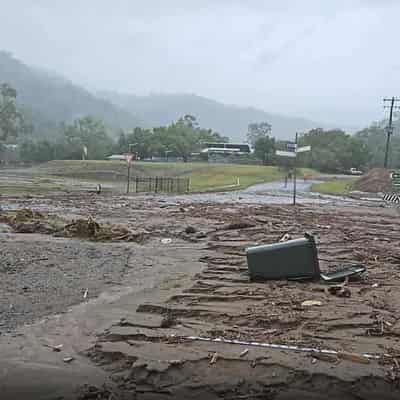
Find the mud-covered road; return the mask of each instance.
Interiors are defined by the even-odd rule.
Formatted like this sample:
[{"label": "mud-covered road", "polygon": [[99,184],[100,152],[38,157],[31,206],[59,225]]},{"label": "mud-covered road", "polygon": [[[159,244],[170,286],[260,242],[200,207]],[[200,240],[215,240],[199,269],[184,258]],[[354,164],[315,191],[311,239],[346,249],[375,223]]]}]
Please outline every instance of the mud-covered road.
[{"label": "mud-covered road", "polygon": [[[2,256],[0,271],[0,357],[2,398],[129,399],[209,398],[214,399],[287,398],[394,399],[399,397],[400,319],[400,251],[399,214],[395,208],[382,208],[366,202],[301,204],[296,206],[247,202],[244,198],[223,202],[207,200],[195,201],[187,196],[96,196],[92,194],[71,193],[40,196],[2,197],[3,215],[17,209],[27,208],[39,211],[48,224],[60,216],[68,227],[72,220],[93,218],[102,226],[109,224],[144,234],[145,240],[138,242],[126,240],[132,236],[120,235],[107,239],[70,237],[50,230],[46,233],[16,233],[21,225],[2,225],[0,248]],[[337,265],[356,262],[365,264],[369,270],[360,279],[347,282],[343,291],[330,291],[328,286],[320,282],[281,282],[249,283],[244,248],[255,243],[271,243],[287,232],[293,237],[301,236],[306,230],[318,236],[321,267],[326,271]],[[251,346],[189,340],[188,336],[229,339],[338,351],[330,356]],[[264,187],[249,196],[265,196]],[[308,299],[318,303],[313,306],[303,305]],[[380,359],[365,359],[364,352]],[[244,196],[243,192],[219,196]]]}]

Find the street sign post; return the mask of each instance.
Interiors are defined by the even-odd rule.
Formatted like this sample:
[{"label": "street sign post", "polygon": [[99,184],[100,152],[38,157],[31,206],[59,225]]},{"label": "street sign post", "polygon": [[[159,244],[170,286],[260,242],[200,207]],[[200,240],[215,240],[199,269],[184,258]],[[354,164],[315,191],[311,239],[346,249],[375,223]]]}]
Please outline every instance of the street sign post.
[{"label": "street sign post", "polygon": [[132,162],[132,161],[134,158],[134,154],[132,153],[128,153],[124,155],[125,159],[127,162],[127,194],[129,194],[130,184],[130,170]]},{"label": "street sign post", "polygon": [[277,150],[276,153],[276,155],[286,157],[296,157],[296,153],[295,152],[287,151],[283,151]]},{"label": "street sign post", "polygon": [[296,153],[300,153],[304,152],[311,151],[311,146],[304,146],[296,149]]},{"label": "street sign post", "polygon": [[295,143],[288,143],[286,149],[290,151],[284,151],[278,150],[276,151],[276,155],[284,157],[289,157],[294,158],[294,167],[293,188],[293,205],[296,205],[297,173],[296,169],[297,163],[297,154],[302,153],[309,151],[311,151],[311,146],[309,146],[297,147],[298,137],[298,133],[296,133],[295,139]]}]

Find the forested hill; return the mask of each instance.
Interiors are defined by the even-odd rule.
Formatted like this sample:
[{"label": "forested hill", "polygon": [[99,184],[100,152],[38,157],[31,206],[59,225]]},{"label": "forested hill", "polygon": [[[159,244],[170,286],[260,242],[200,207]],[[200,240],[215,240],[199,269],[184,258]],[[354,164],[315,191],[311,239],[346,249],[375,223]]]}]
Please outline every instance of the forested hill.
[{"label": "forested hill", "polygon": [[17,90],[17,99],[26,114],[35,127],[35,135],[48,136],[54,135],[60,122],[70,122],[75,119],[86,115],[90,115],[104,121],[107,126],[116,130],[120,128],[127,129],[132,129],[137,126],[146,127],[162,126],[175,121],[186,114],[190,114],[196,117],[200,125],[205,128],[210,128],[228,137],[233,141],[241,141],[245,139],[248,124],[258,122],[269,122],[272,126],[272,135],[278,138],[285,139],[292,138],[296,131],[304,131],[321,126],[306,119],[290,117],[266,112],[257,109],[227,105],[207,98],[189,94],[168,94],[141,96],[111,92],[101,92],[94,94],[75,84],[53,73],[27,65],[15,58],[9,53],[0,50],[0,83],[8,83]]},{"label": "forested hill", "polygon": [[26,65],[6,52],[0,51],[0,83],[8,83],[17,90],[17,98],[18,102],[35,126],[35,134],[48,136],[54,133],[56,127],[61,121],[69,122],[76,118],[89,114],[103,120],[108,127],[115,128],[131,128],[137,125],[142,125],[142,122],[131,113],[121,109],[108,101],[97,97],[80,87],[54,74]]},{"label": "forested hill", "polygon": [[159,126],[167,124],[186,114],[194,115],[201,126],[211,128],[234,141],[240,141],[245,139],[248,125],[255,122],[269,122],[272,126],[272,135],[278,138],[285,139],[293,138],[296,131],[304,131],[321,125],[305,119],[285,116],[266,112],[253,108],[249,108],[227,105],[207,98],[189,94],[168,94],[141,96],[122,94],[111,92],[101,92],[100,95],[127,111],[134,112],[151,126]]}]

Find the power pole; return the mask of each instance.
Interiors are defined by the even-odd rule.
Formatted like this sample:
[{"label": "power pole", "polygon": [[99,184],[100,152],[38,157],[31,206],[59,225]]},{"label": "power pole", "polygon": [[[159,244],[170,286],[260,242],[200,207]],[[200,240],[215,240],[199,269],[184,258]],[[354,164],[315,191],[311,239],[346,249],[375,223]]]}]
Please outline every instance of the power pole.
[{"label": "power pole", "polygon": [[387,98],[383,99],[384,103],[390,102],[390,105],[386,106],[385,104],[384,108],[390,109],[389,116],[389,123],[387,127],[386,128],[387,132],[386,145],[384,163],[384,168],[388,168],[388,158],[390,141],[390,137],[393,133],[393,124],[392,126],[393,118],[393,111],[396,107],[396,109],[400,108],[400,107],[395,105],[396,102],[400,101],[400,99],[398,98],[393,97],[391,98]]}]

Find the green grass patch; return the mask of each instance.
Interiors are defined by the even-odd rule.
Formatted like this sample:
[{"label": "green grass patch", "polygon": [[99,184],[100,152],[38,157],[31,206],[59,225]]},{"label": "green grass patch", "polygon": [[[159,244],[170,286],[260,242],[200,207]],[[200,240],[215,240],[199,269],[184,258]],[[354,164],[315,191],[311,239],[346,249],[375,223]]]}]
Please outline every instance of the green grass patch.
[{"label": "green grass patch", "polygon": [[328,181],[320,183],[312,184],[311,191],[325,194],[340,195],[344,195],[348,193],[348,192],[352,190],[353,183],[355,182],[356,178],[350,178],[346,179],[335,179]]},{"label": "green grass patch", "polygon": [[[131,176],[157,176],[189,178],[191,183],[191,192],[197,192],[219,190],[230,190],[244,188],[256,184],[281,179],[286,175],[284,170],[274,166],[227,164],[212,164],[200,162],[191,163],[175,162],[133,162],[131,169]],[[109,161],[105,160],[91,161],[67,160],[69,161],[51,161],[35,169],[41,175],[58,176],[95,181],[122,182],[126,181],[127,167],[126,161]],[[302,175],[306,170],[309,175],[316,175],[315,171],[305,169],[298,172]],[[240,186],[236,186],[239,179]]]}]

